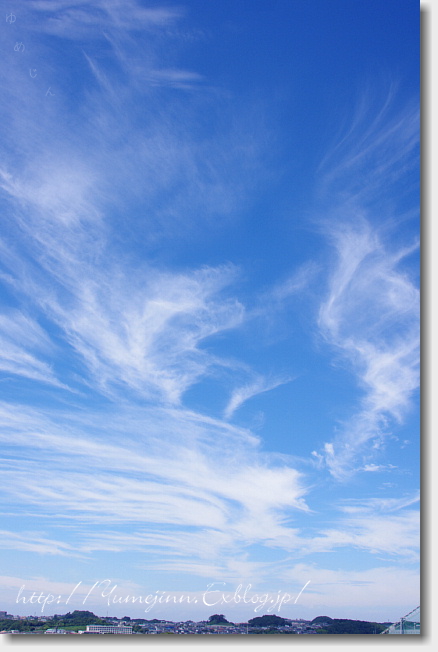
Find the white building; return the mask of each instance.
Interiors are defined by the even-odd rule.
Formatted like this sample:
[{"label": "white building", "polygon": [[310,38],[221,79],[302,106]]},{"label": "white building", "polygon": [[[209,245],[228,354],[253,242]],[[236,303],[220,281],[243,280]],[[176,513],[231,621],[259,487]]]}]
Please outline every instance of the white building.
[{"label": "white building", "polygon": [[105,634],[132,634],[132,626],[127,626],[123,624],[117,625],[87,625],[86,633]]},{"label": "white building", "polygon": [[45,630],[44,634],[65,634],[67,633],[65,629],[57,628],[50,628],[46,630]]}]

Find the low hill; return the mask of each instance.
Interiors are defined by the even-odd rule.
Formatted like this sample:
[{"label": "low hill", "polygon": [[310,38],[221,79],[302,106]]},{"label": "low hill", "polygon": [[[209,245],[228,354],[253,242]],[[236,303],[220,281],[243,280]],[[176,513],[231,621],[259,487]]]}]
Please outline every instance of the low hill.
[{"label": "low hill", "polygon": [[[324,625],[321,629],[317,630],[317,633],[324,634],[379,634],[386,628],[384,624],[373,622],[344,619],[330,619],[325,621],[321,620],[317,622],[324,623]],[[312,623],[319,624],[315,622],[316,618]]]},{"label": "low hill", "polygon": [[85,626],[91,624],[107,624],[105,620],[101,619],[92,612],[88,611],[82,611],[76,610],[71,613],[69,612],[63,615],[56,615],[52,617],[53,626],[62,627],[63,625],[67,626],[72,625]]},{"label": "low hill", "polygon": [[286,624],[287,621],[285,619],[275,615],[264,615],[260,617],[251,618],[253,619],[248,620],[248,624],[254,627],[266,627],[282,625]]}]

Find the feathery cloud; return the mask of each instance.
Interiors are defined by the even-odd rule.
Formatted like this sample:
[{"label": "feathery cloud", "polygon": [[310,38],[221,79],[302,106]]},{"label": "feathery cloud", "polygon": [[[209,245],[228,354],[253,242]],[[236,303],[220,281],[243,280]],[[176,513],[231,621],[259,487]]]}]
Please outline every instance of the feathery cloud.
[{"label": "feathery cloud", "polygon": [[[363,109],[350,133],[331,154],[331,170],[322,176],[323,186],[337,197],[337,204],[332,200],[322,230],[336,253],[329,278],[327,295],[320,305],[318,324],[321,334],[329,345],[347,362],[364,394],[357,412],[345,423],[334,440],[326,444],[323,454],[331,473],[339,479],[353,471],[357,458],[369,447],[369,443],[385,437],[391,420],[401,423],[411,407],[413,395],[419,384],[419,289],[406,261],[417,253],[419,243],[415,241],[388,244],[388,234],[394,235],[390,216],[379,225],[379,201],[383,184],[397,192],[400,179],[418,160],[418,113],[409,107],[393,116],[394,97],[390,93],[384,106],[364,129],[364,116],[369,114]],[[394,203],[385,207],[388,212],[397,210]],[[362,178],[361,172],[365,168],[371,178]],[[411,192],[417,183],[414,178],[410,182]],[[336,167],[334,160],[341,161]]]}]

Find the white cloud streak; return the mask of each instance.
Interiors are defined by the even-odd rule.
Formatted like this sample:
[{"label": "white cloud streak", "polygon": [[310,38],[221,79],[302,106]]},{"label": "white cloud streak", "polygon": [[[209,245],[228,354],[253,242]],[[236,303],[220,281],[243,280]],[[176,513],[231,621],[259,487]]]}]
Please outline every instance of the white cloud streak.
[{"label": "white cloud streak", "polygon": [[[390,214],[397,210],[394,201],[391,208],[381,199],[383,186],[392,188],[395,196],[416,188],[418,180],[410,173],[418,161],[418,113],[409,107],[394,115],[392,109],[394,99],[392,90],[383,108],[365,129],[362,124],[371,115],[363,106],[350,133],[331,153],[321,167],[322,187],[338,198],[337,203],[326,199],[328,216],[324,220],[323,232],[336,253],[329,277],[327,295],[320,305],[318,323],[321,334],[349,365],[364,393],[360,408],[341,428],[335,439],[325,445],[323,455],[331,473],[339,479],[348,476],[354,469],[358,458],[386,435],[392,420],[401,423],[410,409],[413,396],[419,385],[419,290],[406,262],[418,249],[418,242],[397,244]],[[393,244],[387,244],[388,235],[393,237]],[[380,214],[381,210],[389,212],[387,218]],[[330,173],[325,169],[330,161]],[[373,461],[365,458],[365,464]]]},{"label": "white cloud streak", "polygon": [[[16,457],[4,460],[2,492],[17,514],[25,516],[30,508],[34,518],[48,520],[56,528],[65,523],[73,524],[74,542],[59,550],[54,543],[60,536],[45,537],[47,542],[34,540],[47,553],[91,555],[98,551],[143,552],[151,556],[151,568],[164,570],[190,568],[193,574],[207,566],[211,577],[214,568],[231,581],[243,577],[245,564],[252,563],[248,556],[248,546],[259,545],[289,553],[299,558],[349,547],[388,559],[416,562],[418,549],[418,512],[412,507],[419,497],[347,501],[340,505],[342,516],[333,517],[328,528],[318,513],[311,513],[305,501],[307,491],[303,476],[293,469],[276,465],[258,451],[257,440],[245,430],[180,410],[152,409],[103,415],[84,415],[82,420],[70,413],[57,423],[27,408],[12,410],[4,405],[1,415],[2,445],[6,453],[10,450]],[[266,562],[253,569],[258,577],[275,575],[275,568]],[[307,515],[307,526],[317,523],[311,534],[304,529],[302,515]],[[33,449],[33,462],[26,460],[25,450],[31,444]],[[32,537],[24,532],[19,540],[31,544]],[[277,561],[279,578],[287,561]],[[4,538],[4,545],[13,544],[15,540]],[[235,568],[231,560],[240,562]],[[44,464],[44,476],[39,472]]]},{"label": "white cloud streak", "polygon": [[0,314],[0,369],[4,372],[27,378],[32,380],[39,381],[64,389],[69,389],[58,380],[53,370],[49,364],[36,356],[44,357],[54,348],[47,334],[36,321],[17,310],[12,310],[7,314]]},{"label": "white cloud streak", "polygon": [[235,389],[232,394],[224,412],[224,418],[230,419],[238,408],[245,402],[255,396],[265,392],[270,391],[281,385],[282,385],[291,381],[291,379],[276,379],[272,380],[261,378],[254,382]]},{"label": "white cloud streak", "polygon": [[389,515],[379,516],[375,513],[370,512],[353,517],[346,518],[337,523],[338,528],[330,528],[321,531],[320,535],[314,537],[308,543],[310,551],[326,552],[345,547],[351,547],[369,552],[375,555],[385,555],[388,559],[401,558],[414,562],[419,561],[419,521],[420,515],[417,510],[409,510],[399,515]]},{"label": "white cloud streak", "polygon": [[411,251],[393,253],[381,243],[365,222],[360,221],[353,227],[346,225],[331,234],[337,250],[338,260],[331,278],[328,297],[321,306],[319,317],[319,326],[324,336],[331,345],[337,348],[350,363],[365,391],[361,409],[344,428],[344,433],[325,449],[326,460],[333,474],[339,477],[346,471],[365,444],[384,435],[387,417],[391,417],[400,422],[410,408],[412,393],[419,385],[419,292],[399,266],[403,256]]},{"label": "white cloud streak", "polygon": [[[306,491],[300,474],[293,469],[275,465],[257,451],[257,440],[244,430],[188,412],[151,409],[135,413],[132,408],[123,416],[116,411],[108,421],[100,416],[73,424],[74,415],[66,415],[65,420],[56,423],[24,407],[18,412],[4,406],[1,418],[4,450],[12,449],[18,457],[4,463],[4,478],[13,477],[15,482],[6,482],[3,489],[17,510],[24,504],[31,505],[35,515],[76,523],[143,527],[142,544],[145,549],[174,546],[176,539],[180,542],[180,554],[191,557],[194,545],[202,556],[218,548],[241,554],[246,546],[255,543],[271,545],[279,537],[288,538],[292,533],[283,523],[286,514],[305,512],[307,508],[304,498]],[[140,540],[134,530],[120,539],[95,536],[94,540],[106,549],[105,539],[111,547],[123,543],[136,549]],[[26,461],[25,448],[32,441],[33,462]],[[95,550],[83,541],[78,546],[79,551]],[[44,477],[38,471],[40,462],[44,464]]]},{"label": "white cloud streak", "polygon": [[178,8],[166,7],[143,7],[135,0],[127,0],[123,2],[116,0],[107,1],[103,0],[94,0],[90,3],[83,0],[56,0],[48,2],[44,0],[30,0],[27,4],[31,10],[38,12],[44,17],[43,28],[47,33],[70,39],[77,39],[100,34],[107,29],[135,31],[165,27],[171,24],[182,15],[182,10]]}]

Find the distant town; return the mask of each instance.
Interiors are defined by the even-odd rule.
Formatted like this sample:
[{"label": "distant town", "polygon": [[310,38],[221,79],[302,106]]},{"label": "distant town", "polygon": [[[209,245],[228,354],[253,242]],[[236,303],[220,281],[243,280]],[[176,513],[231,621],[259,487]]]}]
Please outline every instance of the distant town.
[{"label": "distant town", "polygon": [[246,622],[232,623],[222,614],[214,614],[205,621],[192,621],[176,622],[157,619],[147,620],[126,616],[122,618],[110,617],[100,617],[89,611],[74,611],[63,615],[45,616],[15,616],[0,610],[0,633],[6,634],[67,635],[235,635],[310,635],[333,634],[382,634],[392,623],[377,623],[357,620],[335,619],[325,616],[319,616],[310,621],[299,619],[290,619],[271,614],[251,618]]}]

